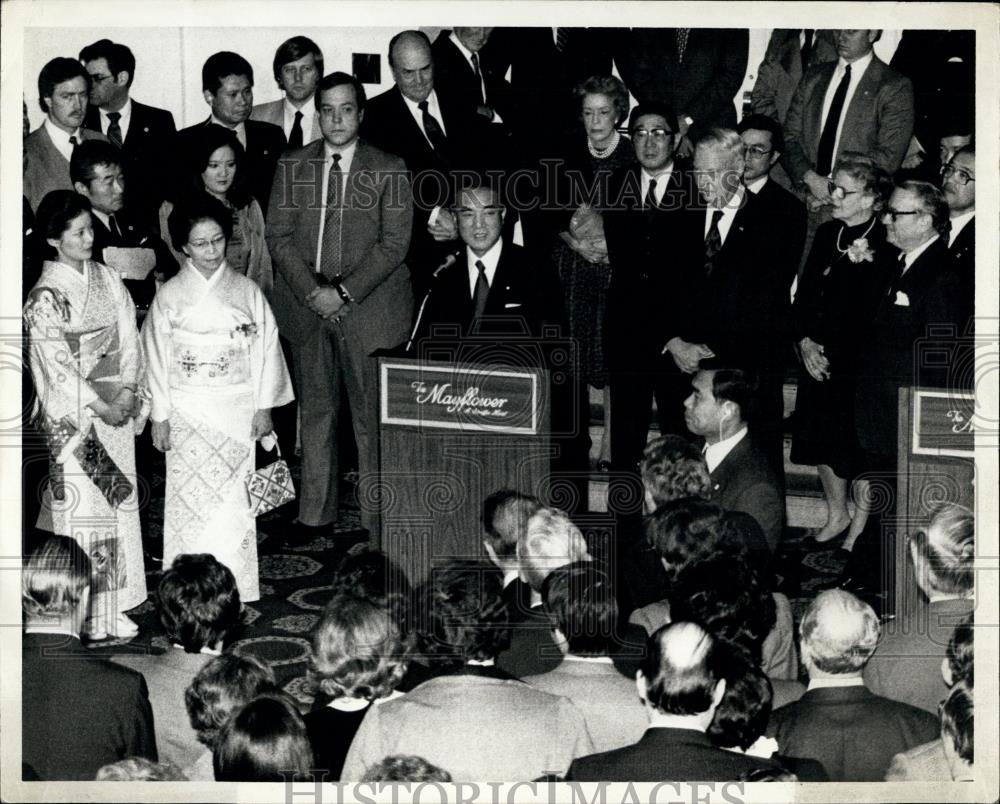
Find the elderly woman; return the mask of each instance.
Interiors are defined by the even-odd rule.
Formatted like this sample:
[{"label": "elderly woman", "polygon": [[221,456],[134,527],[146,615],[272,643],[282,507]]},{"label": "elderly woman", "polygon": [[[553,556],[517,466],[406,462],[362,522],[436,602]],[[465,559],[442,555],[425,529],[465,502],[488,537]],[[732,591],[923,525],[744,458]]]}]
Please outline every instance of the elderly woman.
[{"label": "elderly woman", "polygon": [[159,290],[142,329],[143,342],[148,359],[148,383],[152,401],[152,439],[155,447],[166,453],[167,476],[164,515],[164,565],[180,553],[211,553],[234,573],[242,602],[259,600],[256,525],[246,489],[246,478],[254,472],[255,442],[272,433],[270,408],[288,403],[293,397],[290,379],[281,350],[274,316],[259,286],[229,266],[225,250],[233,230],[230,212],[216,199],[204,197],[172,211],[169,222],[172,244],[187,256],[183,268]]},{"label": "elderly woman", "polygon": [[339,780],[347,752],[362,721],[373,705],[397,697],[396,688],[404,677],[408,664],[406,646],[390,609],[379,603],[348,595],[337,595],[329,602],[313,633],[310,676],[314,686],[330,699],[327,705],[306,715],[305,720],[315,759],[315,768],[328,772],[327,781]]},{"label": "elderly woman", "polygon": [[913,618],[914,626],[905,630],[889,627],[866,669],[865,680],[873,692],[937,713],[939,703],[947,692],[941,669],[954,624],[974,609],[975,556],[974,517],[969,509],[959,504],[946,503],[934,513],[926,530],[915,533],[908,541],[916,588],[912,591],[922,599]]},{"label": "elderly woman", "polygon": [[145,602],[146,592],[135,469],[135,417],[140,408],[136,393],[143,376],[134,304],[116,272],[91,260],[93,239],[90,202],[71,191],[58,190],[48,194],[39,205],[36,227],[52,252],[24,305],[24,322],[28,333],[30,370],[37,394],[35,418],[47,441],[50,455],[50,472],[37,525],[41,529],[75,538],[90,557],[96,573],[85,632],[91,639],[135,637],[139,628],[123,613]]},{"label": "elderly woman", "polygon": [[797,431],[794,436],[791,459],[794,463],[817,466],[828,508],[828,522],[812,537],[822,544],[850,533],[844,547],[849,550],[865,525],[863,514],[852,521],[847,505],[849,481],[858,473],[859,449],[854,424],[854,395],[857,358],[862,345],[860,336],[874,317],[880,287],[878,280],[890,267],[898,251],[886,241],[886,231],[878,216],[892,189],[891,179],[869,157],[847,153],[836,164],[829,185],[833,219],[818,228],[802,274],[793,308],[794,337],[805,372],[799,381],[796,409]]},{"label": "elderly woman", "polygon": [[256,698],[245,706],[224,726],[214,749],[213,758],[215,780],[235,782],[267,782],[304,781],[311,772],[314,764],[303,720],[292,701],[285,694],[267,694]]},{"label": "elderly woman", "polygon": [[610,469],[610,403],[602,346],[605,293],[610,279],[610,271],[600,212],[606,202],[607,180],[612,172],[634,161],[634,151],[628,138],[619,133],[618,127],[628,114],[628,94],[623,82],[612,76],[593,76],[581,82],[575,89],[585,139],[571,144],[565,159],[558,198],[571,207],[559,216],[560,237],[553,254],[563,285],[571,336],[577,344],[581,377],[590,386],[604,390],[604,428],[597,466],[605,471]]},{"label": "elderly woman", "polygon": [[[245,160],[245,151],[233,132],[223,126],[207,125],[199,129],[198,136],[192,139],[186,152],[186,175],[181,179],[182,189],[176,203],[185,204],[198,197],[207,195],[220,201],[229,210],[232,220],[232,235],[226,243],[226,261],[232,269],[254,281],[269,298],[273,285],[273,272],[271,258],[264,241],[264,218],[258,202],[253,198],[248,187],[248,175]],[[169,217],[176,204],[166,200],[160,207],[160,227],[162,239],[170,244]],[[175,245],[174,253],[179,265],[184,265],[187,255]]]}]

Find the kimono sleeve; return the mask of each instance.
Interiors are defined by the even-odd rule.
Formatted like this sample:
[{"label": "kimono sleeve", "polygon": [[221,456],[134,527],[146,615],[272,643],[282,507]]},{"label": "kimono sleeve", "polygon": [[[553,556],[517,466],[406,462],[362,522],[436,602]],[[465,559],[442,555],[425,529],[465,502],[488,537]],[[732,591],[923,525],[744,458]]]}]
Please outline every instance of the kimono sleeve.
[{"label": "kimono sleeve", "polygon": [[257,336],[254,341],[252,359],[255,405],[256,409],[267,409],[285,405],[294,399],[291,380],[280,344],[276,320],[263,292],[255,287],[255,318],[258,328]]},{"label": "kimono sleeve", "polygon": [[169,384],[169,368],[172,358],[172,327],[160,292],[154,299],[143,325],[142,332],[142,342],[147,364],[145,380],[151,399],[151,409],[150,416],[154,422],[162,422],[170,418],[172,408]]}]

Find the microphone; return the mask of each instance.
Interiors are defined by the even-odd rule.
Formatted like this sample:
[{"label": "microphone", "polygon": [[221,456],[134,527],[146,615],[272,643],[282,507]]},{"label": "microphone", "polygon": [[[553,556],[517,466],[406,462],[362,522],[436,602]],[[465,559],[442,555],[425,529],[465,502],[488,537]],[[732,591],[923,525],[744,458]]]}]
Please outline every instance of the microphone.
[{"label": "microphone", "polygon": [[425,308],[434,288],[434,282],[443,272],[456,263],[462,251],[456,251],[447,255],[443,262],[435,269],[431,276],[431,281],[419,308],[418,315],[412,329],[403,353],[408,353],[411,349],[417,332],[421,323]]}]

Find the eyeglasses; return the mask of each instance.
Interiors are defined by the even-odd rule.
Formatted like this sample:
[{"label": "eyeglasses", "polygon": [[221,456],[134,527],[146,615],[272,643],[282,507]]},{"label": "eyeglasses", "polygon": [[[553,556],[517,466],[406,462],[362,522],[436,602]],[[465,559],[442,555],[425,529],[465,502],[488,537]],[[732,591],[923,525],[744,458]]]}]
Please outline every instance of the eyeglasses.
[{"label": "eyeglasses", "polygon": [[632,133],[633,139],[641,142],[646,140],[647,138],[652,137],[654,141],[661,142],[674,134],[674,132],[663,128],[645,129],[635,129]]},{"label": "eyeglasses", "polygon": [[948,164],[941,167],[941,174],[944,180],[954,176],[959,184],[963,186],[975,181],[975,177],[964,170]]},{"label": "eyeglasses", "polygon": [[220,235],[210,240],[203,240],[191,241],[187,244],[193,249],[198,250],[204,250],[213,247],[217,247],[225,244],[226,240],[225,236]]},{"label": "eyeglasses", "polygon": [[891,218],[892,222],[896,223],[899,217],[902,216],[924,214],[922,210],[911,210],[909,211],[897,210],[887,206],[882,212],[882,216]]},{"label": "eyeglasses", "polygon": [[744,146],[743,151],[744,157],[751,157],[755,159],[761,159],[773,153],[773,149],[765,149],[756,145]]},{"label": "eyeglasses", "polygon": [[847,190],[843,187],[836,184],[832,181],[828,181],[827,186],[828,194],[832,197],[837,197],[844,198],[850,195],[862,192],[860,191],[851,191]]},{"label": "eyeglasses", "polygon": [[89,74],[89,82],[92,84],[98,84],[106,80],[113,78],[114,77],[110,74],[101,75],[97,74]]}]

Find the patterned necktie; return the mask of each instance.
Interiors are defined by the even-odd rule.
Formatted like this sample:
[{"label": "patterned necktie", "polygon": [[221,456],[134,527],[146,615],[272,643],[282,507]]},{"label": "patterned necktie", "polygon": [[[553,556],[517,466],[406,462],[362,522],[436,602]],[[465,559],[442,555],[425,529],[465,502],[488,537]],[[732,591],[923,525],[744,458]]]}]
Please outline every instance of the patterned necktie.
[{"label": "patterned necktie", "polygon": [[485,103],[485,100],[483,92],[483,84],[478,53],[473,53],[471,59],[476,80],[478,99],[478,103],[481,105]]},{"label": "patterned necktie", "polygon": [[478,271],[478,277],[475,284],[474,291],[474,309],[473,318],[479,318],[484,314],[489,292],[489,284],[486,276],[484,264],[480,260],[476,260],[475,266]]},{"label": "patterned necktie", "polygon": [[111,143],[120,149],[123,145],[122,133],[119,122],[121,116],[121,112],[108,112],[109,123],[107,131],[107,135]]},{"label": "patterned necktie", "polygon": [[804,38],[800,52],[801,62],[801,68],[803,73],[807,70],[810,60],[814,44],[813,40],[814,34],[814,29],[803,29]]},{"label": "patterned necktie", "polygon": [[678,63],[683,63],[685,53],[689,37],[690,29],[686,28],[675,29],[678,60]]},{"label": "patterned necktie", "polygon": [[300,111],[296,111],[294,117],[293,125],[289,134],[288,145],[289,150],[303,147],[303,137],[302,124],[303,113]]},{"label": "patterned necktie", "polygon": [[122,233],[118,223],[114,214],[113,213],[109,215],[109,228],[111,232],[119,241],[123,239]]},{"label": "patterned necktie", "polygon": [[837,131],[846,98],[851,76],[851,66],[846,64],[844,75],[835,92],[818,145],[816,172],[822,176],[828,176],[832,168]]},{"label": "patterned necktie", "polygon": [[447,140],[443,130],[438,120],[430,113],[428,100],[419,102],[418,107],[422,113],[422,120],[425,132],[433,148],[442,159],[447,160]]},{"label": "patterned necktie", "polygon": [[719,224],[723,216],[722,210],[716,209],[713,214],[708,233],[705,239],[705,267],[706,275],[710,276],[714,267],[714,260],[722,248],[722,239]]},{"label": "patterned necktie", "polygon": [[653,210],[657,207],[656,192],[655,193],[657,180],[653,177],[649,183],[643,206],[644,210]]},{"label": "patterned necktie", "polygon": [[555,44],[557,51],[561,53],[565,51],[568,43],[569,35],[568,29],[564,27],[557,27],[555,35]]},{"label": "patterned necktie", "polygon": [[332,163],[329,173],[326,207],[323,228],[321,271],[324,276],[331,279],[340,273],[341,265],[342,183],[343,173],[340,165],[341,155],[334,153],[332,157]]}]

